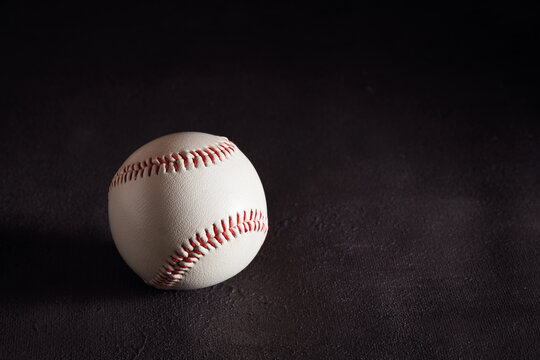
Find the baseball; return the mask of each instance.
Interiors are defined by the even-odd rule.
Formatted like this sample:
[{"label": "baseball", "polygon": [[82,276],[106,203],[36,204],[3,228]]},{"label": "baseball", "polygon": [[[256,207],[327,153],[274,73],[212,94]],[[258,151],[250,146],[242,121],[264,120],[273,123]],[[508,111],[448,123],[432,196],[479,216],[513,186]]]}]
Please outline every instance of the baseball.
[{"label": "baseball", "polygon": [[113,239],[123,259],[146,283],[160,289],[197,289],[217,284],[230,278],[244,269],[254,258],[265,240],[268,227],[265,194],[258,174],[246,156],[228,138],[194,132],[182,132],[164,136],[150,142],[136,150],[123,164],[114,176],[108,191],[109,220]]}]

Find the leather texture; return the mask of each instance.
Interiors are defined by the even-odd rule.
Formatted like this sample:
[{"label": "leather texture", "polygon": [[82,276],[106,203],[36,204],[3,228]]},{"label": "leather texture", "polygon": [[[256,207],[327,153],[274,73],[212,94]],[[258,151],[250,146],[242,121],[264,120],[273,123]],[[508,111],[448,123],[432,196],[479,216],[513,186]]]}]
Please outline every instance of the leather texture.
[{"label": "leather texture", "polygon": [[[266,202],[263,187],[256,171],[245,155],[236,147],[227,149],[224,144],[230,143],[226,138],[202,133],[184,132],[164,136],[150,142],[138,149],[126,160],[113,180],[109,193],[109,222],[114,241],[123,259],[145,282],[162,289],[195,289],[214,285],[239,273],[252,261],[262,245],[267,234],[260,226],[257,231],[248,224],[243,228],[236,222],[244,217],[258,213],[266,231]],[[174,263],[184,259],[180,267]],[[224,232],[223,236],[213,238],[218,233]],[[126,173],[126,169],[135,170]],[[158,277],[166,281],[157,281]]]}]

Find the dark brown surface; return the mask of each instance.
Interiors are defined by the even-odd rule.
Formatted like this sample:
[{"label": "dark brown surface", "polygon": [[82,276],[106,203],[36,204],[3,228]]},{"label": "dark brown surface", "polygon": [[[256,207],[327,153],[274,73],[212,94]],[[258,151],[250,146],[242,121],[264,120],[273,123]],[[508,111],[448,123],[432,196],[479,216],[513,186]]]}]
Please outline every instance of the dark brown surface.
[{"label": "dark brown surface", "polygon": [[[530,48],[539,41],[534,9],[491,8],[479,13],[445,9],[402,12],[403,9],[295,8],[274,7],[262,12],[244,8],[180,9],[59,9],[13,9],[2,33],[3,53],[0,148],[3,159],[0,193],[1,239],[0,359],[302,358],[540,358],[540,266],[540,134],[537,59]],[[125,265],[114,247],[107,223],[107,187],[118,166],[140,145],[166,133],[189,130],[229,136],[255,164],[267,193],[270,229],[263,249],[247,269],[227,282],[197,292],[163,292],[148,287]]]}]

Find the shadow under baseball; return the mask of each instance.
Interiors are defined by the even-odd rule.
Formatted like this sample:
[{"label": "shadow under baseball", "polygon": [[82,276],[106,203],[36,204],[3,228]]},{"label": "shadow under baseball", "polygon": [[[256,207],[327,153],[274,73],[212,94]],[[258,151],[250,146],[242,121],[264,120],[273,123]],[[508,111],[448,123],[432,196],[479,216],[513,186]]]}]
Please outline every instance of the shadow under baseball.
[{"label": "shadow under baseball", "polygon": [[144,284],[138,277],[124,262],[117,251],[113,242],[102,239],[98,239],[79,237],[73,238],[56,235],[2,228],[0,232],[0,280],[3,290],[2,302],[14,297],[23,300],[41,299],[60,295],[75,296],[121,297],[147,294],[147,295],[158,293]]}]

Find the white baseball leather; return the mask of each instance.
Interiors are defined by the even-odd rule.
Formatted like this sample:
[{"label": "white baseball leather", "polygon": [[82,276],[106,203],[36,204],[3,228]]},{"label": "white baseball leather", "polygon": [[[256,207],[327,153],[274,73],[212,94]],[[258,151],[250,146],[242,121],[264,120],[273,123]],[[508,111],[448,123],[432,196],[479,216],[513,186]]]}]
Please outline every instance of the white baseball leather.
[{"label": "white baseball leather", "polygon": [[109,190],[109,221],[115,243],[121,255],[128,265],[147,283],[161,289],[195,289],[214,285],[235,275],[246,267],[256,255],[263,243],[267,232],[266,200],[261,182],[254,168],[245,155],[226,138],[195,132],[185,132],[167,135],[152,141],[141,147],[128,158],[114,177]]}]

